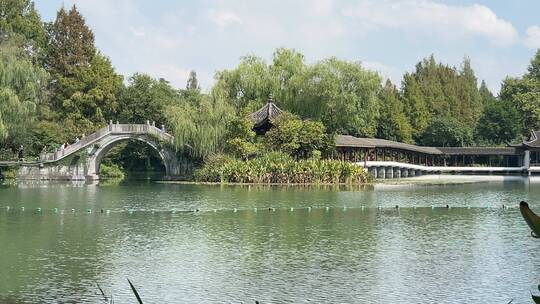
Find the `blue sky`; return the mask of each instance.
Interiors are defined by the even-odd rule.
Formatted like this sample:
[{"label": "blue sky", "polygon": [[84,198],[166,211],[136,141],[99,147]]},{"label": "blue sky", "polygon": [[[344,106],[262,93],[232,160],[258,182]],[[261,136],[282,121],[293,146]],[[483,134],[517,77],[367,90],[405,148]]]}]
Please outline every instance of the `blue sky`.
[{"label": "blue sky", "polygon": [[241,56],[253,54],[270,61],[272,53],[278,47],[293,48],[304,54],[309,64],[330,56],[362,62],[365,67],[378,71],[384,76],[399,84],[403,73],[412,70],[418,61],[433,53],[437,59],[447,64],[459,66],[465,56],[470,57],[478,78],[484,79],[495,93],[499,91],[501,82],[507,75],[518,76],[524,73],[533,55],[540,46],[540,0],[496,0],[492,1],[444,0],[280,0],[266,1],[244,0],[204,0],[198,1],[148,0],[36,0],[36,5],[44,20],[52,21],[61,5],[68,7],[75,3],[94,32],[98,48],[111,59],[117,71],[127,76],[139,72],[165,78],[178,87],[184,87],[190,70],[196,70],[203,88],[208,89],[212,84],[215,71],[236,66]]}]

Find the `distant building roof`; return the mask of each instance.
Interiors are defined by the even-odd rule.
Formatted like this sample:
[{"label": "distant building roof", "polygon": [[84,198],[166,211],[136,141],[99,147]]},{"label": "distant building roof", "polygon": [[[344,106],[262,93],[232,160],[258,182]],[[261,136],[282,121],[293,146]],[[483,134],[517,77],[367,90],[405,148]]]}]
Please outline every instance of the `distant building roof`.
[{"label": "distant building roof", "polygon": [[389,140],[369,138],[359,138],[347,135],[338,135],[336,138],[336,147],[349,147],[372,148],[389,148],[415,152],[434,155],[474,155],[478,156],[485,155],[517,155],[521,152],[515,147],[430,147],[407,144]]},{"label": "distant building roof", "polygon": [[249,115],[249,117],[254,124],[254,128],[257,128],[268,123],[274,123],[276,118],[284,112],[271,101],[269,101],[261,108],[255,112]]}]

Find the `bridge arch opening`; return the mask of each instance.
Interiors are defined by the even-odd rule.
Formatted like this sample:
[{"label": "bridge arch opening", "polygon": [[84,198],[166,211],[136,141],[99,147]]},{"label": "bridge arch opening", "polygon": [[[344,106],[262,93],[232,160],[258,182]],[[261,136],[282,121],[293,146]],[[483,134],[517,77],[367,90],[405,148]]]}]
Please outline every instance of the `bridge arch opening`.
[{"label": "bridge arch opening", "polygon": [[94,169],[94,173],[102,179],[101,173],[102,165],[110,166],[115,164],[125,172],[128,179],[162,179],[169,175],[169,167],[170,169],[169,159],[164,151],[160,147],[158,142],[153,139],[146,136],[135,137],[127,136],[114,139],[97,148],[94,155],[90,170]]}]

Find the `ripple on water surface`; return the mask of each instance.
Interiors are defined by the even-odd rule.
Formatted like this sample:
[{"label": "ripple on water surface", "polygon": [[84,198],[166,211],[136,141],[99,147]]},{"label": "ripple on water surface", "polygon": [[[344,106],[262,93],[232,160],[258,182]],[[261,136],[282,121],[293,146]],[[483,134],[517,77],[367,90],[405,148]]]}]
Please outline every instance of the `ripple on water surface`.
[{"label": "ripple on water surface", "polygon": [[[99,299],[94,282],[98,282],[121,303],[133,300],[125,277],[132,279],[145,301],[172,303],[220,303],[224,302],[301,303],[506,303],[512,299],[517,303],[530,302],[530,292],[539,283],[537,275],[540,269],[539,243],[532,239],[516,208],[502,209],[502,203],[511,206],[523,198],[540,207],[540,191],[532,184],[516,182],[456,185],[387,187],[354,189],[279,187],[234,187],[144,184],[113,187],[10,187],[0,189],[0,240],[2,255],[0,262],[0,300],[11,299],[14,303],[65,302],[95,303]],[[172,208],[179,210],[202,210],[197,213],[171,213]],[[109,214],[98,212],[102,209],[113,211]],[[440,208],[449,204],[452,208]]]}]

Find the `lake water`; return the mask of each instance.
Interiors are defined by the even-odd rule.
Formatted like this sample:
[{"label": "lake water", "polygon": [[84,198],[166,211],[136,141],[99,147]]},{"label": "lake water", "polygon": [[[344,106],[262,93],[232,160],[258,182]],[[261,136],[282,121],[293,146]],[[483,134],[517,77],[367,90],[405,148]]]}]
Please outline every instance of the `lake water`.
[{"label": "lake water", "polygon": [[540,211],[540,183],[525,178],[514,181],[434,185],[399,185],[385,184],[360,188],[223,186],[134,183],[115,186],[70,184],[23,184],[0,187],[0,303],[100,303],[96,281],[119,303],[136,303],[125,278],[132,280],[145,303],[255,303],[255,299],[263,303],[502,303],[532,303],[529,292],[538,293],[536,287],[540,282],[540,240],[533,239],[517,208],[520,199],[529,201],[535,211]]}]

